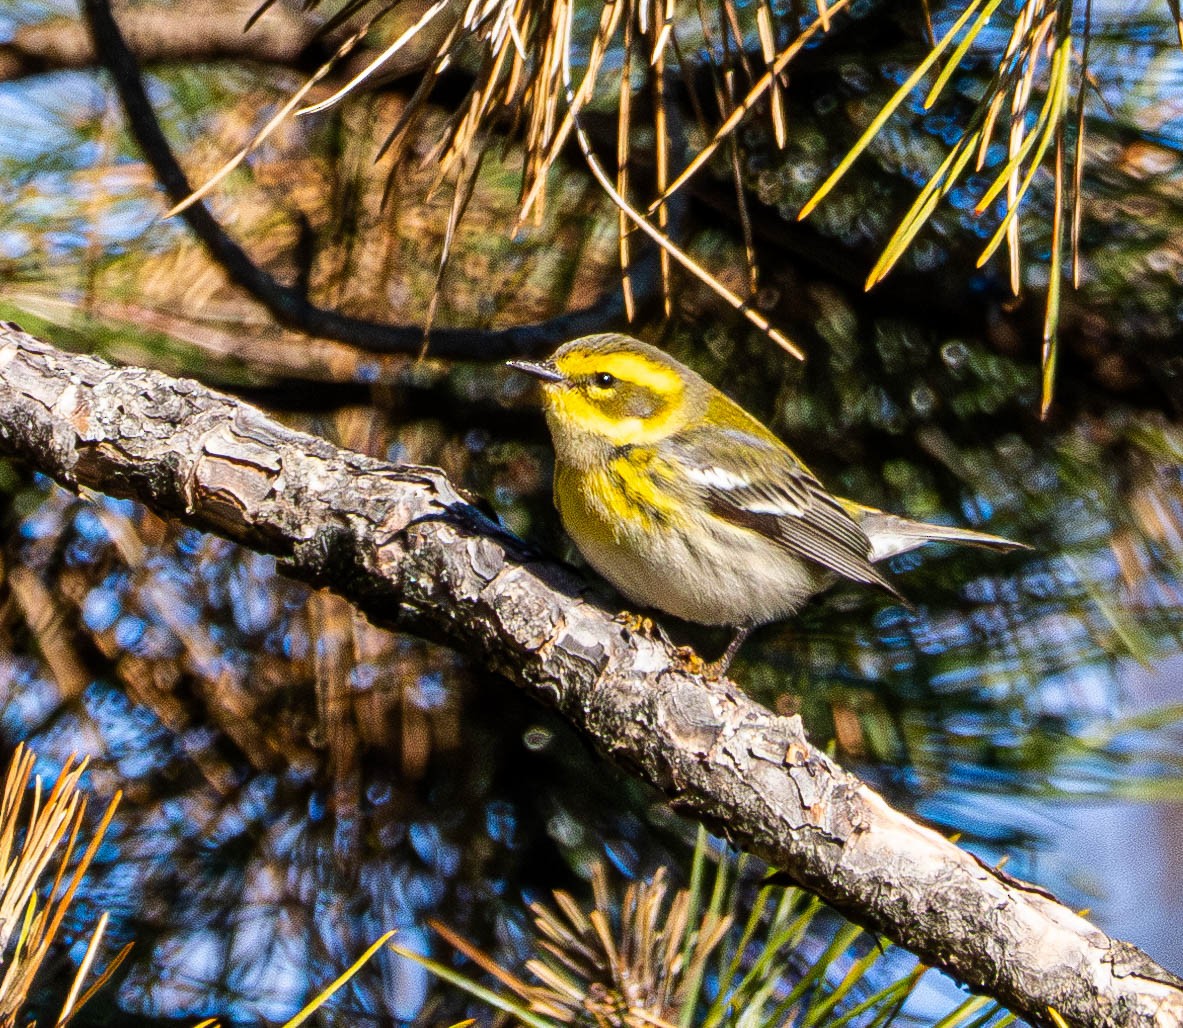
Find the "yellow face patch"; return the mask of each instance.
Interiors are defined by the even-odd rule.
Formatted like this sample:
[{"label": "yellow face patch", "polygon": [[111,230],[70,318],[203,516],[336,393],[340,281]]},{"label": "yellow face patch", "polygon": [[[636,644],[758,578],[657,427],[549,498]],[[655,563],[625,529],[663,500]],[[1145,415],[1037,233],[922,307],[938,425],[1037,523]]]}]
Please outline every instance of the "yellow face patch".
[{"label": "yellow face patch", "polygon": [[645,443],[663,438],[681,427],[687,416],[682,400],[686,386],[676,371],[641,354],[621,352],[601,353],[576,351],[556,359],[556,368],[563,376],[563,381],[549,385],[543,390],[551,414],[577,429],[598,435],[617,445]]}]

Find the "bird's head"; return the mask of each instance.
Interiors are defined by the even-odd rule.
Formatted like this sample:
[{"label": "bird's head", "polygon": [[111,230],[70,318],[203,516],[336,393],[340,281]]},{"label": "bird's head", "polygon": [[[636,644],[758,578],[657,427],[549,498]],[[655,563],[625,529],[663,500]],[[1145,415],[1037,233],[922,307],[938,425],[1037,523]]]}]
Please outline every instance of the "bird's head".
[{"label": "bird's head", "polygon": [[511,361],[508,365],[536,377],[542,384],[547,419],[560,457],[571,460],[573,448],[654,444],[682,428],[704,402],[706,383],[683,365],[656,348],[625,335],[612,333],[583,337],[562,345],[550,359],[541,362]]}]

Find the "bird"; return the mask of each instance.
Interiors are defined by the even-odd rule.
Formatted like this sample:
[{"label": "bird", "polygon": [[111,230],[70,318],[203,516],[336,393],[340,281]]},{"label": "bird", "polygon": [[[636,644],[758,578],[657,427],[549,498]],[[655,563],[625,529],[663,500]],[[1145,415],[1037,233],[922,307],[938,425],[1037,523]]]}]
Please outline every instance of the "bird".
[{"label": "bird", "polygon": [[1004,550],[1027,547],[1008,539],[978,531],[912,520],[831,494],[804,462],[759,420],[694,371],[656,347],[618,332],[574,338],[543,361],[512,360],[508,365],[540,381],[544,411],[555,452],[553,495],[563,526],[584,559],[631,603],[698,624],[731,628],[732,637],[722,657],[700,667],[712,679],[724,675],[743,642],[755,627],[792,616],[812,597],[842,579],[880,588],[906,604],[900,591],[876,564],[929,542],[961,543]]}]

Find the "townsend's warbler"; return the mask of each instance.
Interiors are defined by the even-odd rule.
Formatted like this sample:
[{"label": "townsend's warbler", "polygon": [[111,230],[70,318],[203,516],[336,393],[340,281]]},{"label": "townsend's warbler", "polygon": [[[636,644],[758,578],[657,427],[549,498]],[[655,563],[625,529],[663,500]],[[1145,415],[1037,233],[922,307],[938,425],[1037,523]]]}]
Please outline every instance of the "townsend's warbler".
[{"label": "townsend's warbler", "polygon": [[721,674],[752,627],[791,615],[810,597],[843,577],[900,594],[873,563],[935,540],[1008,548],[1022,545],[984,533],[913,521],[831,495],[797,456],[756,419],[690,369],[653,347],[622,334],[601,334],[570,341],[545,362],[509,362],[542,382],[546,416],[556,451],[554,497],[565,528],[587,561],[633,603],[661,610],[691,622],[734,627],[735,634],[723,657],[708,669]]}]

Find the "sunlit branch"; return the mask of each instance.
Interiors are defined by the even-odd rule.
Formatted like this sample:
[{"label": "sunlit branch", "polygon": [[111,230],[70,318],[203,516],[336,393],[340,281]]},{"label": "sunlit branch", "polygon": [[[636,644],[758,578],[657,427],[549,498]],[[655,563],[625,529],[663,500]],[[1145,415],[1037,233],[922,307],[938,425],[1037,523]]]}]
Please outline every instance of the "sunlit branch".
[{"label": "sunlit branch", "polygon": [[892,939],[1035,1022],[1046,1022],[1050,1008],[1071,1028],[1161,1028],[1183,1025],[1183,983],[1134,947],[1110,938],[1039,889],[982,863],[946,839],[892,809],[878,794],[809,744],[799,718],[773,715],[726,680],[711,682],[688,672],[669,642],[627,630],[571,570],[549,562],[475,509],[436,468],[395,465],[353,453],[277,424],[252,407],[184,380],[137,368],[116,369],[94,358],[60,352],[11,325],[0,324],[0,453],[26,462],[71,489],[83,486],[138,500],[155,511],[279,557],[286,572],[338,592],[375,622],[451,644],[555,709],[608,756],[664,794],[678,811],[723,828],[733,842],[765,860],[860,924]]}]

